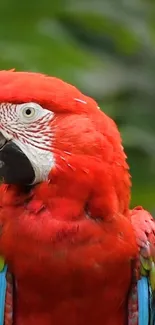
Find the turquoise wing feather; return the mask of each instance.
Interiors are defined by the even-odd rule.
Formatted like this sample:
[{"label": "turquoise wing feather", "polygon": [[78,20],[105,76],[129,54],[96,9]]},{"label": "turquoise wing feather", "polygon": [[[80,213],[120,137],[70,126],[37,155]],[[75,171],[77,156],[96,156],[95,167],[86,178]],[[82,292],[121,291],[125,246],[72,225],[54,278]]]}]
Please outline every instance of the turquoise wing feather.
[{"label": "turquoise wing feather", "polygon": [[131,211],[131,219],[133,227],[135,231],[137,242],[139,249],[139,255],[134,263],[133,270],[133,281],[131,287],[129,298],[129,308],[128,325],[155,325],[155,222],[151,215],[145,210],[141,207],[138,207]]},{"label": "turquoise wing feather", "polygon": [[1,268],[0,275],[0,325],[4,325],[4,318],[5,304],[6,292],[7,284],[6,275],[7,271],[7,267],[5,265],[2,270]]}]

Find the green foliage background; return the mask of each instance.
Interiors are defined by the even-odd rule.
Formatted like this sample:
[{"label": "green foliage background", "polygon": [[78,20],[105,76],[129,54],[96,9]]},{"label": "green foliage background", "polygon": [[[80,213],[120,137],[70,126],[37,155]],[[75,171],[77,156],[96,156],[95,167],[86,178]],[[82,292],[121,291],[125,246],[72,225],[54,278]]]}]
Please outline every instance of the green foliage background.
[{"label": "green foliage background", "polygon": [[23,1],[17,0],[1,0],[0,5],[0,69],[9,69],[14,67],[18,70],[38,71],[57,76],[79,87],[82,91],[96,99],[102,109],[115,119],[121,131],[125,148],[128,155],[133,179],[132,200],[132,205],[142,205],[155,214],[155,1],[151,0],[55,0],[46,0],[42,1],[32,0]]}]

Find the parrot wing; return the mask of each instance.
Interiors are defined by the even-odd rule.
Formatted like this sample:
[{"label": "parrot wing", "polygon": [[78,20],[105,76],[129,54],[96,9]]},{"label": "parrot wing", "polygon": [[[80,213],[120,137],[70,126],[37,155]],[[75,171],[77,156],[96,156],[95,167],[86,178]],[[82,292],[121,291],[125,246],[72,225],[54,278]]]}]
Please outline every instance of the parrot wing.
[{"label": "parrot wing", "polygon": [[141,207],[137,207],[130,211],[131,216],[131,220],[136,236],[137,243],[139,248],[139,255],[138,260],[134,261],[133,270],[133,281],[129,297],[129,316],[128,321],[129,325],[155,325],[155,222],[152,216],[145,210]]}]

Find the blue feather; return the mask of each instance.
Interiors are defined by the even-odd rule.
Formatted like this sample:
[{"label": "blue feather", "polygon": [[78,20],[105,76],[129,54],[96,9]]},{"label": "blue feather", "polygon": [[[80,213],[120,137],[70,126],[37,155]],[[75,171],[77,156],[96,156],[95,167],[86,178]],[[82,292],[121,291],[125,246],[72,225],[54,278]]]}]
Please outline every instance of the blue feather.
[{"label": "blue feather", "polygon": [[3,270],[0,273],[0,325],[4,325],[4,317],[5,303],[6,289],[7,285],[6,276],[7,270],[7,266],[4,266]]},{"label": "blue feather", "polygon": [[149,287],[150,301],[150,321],[149,325],[155,325],[155,298],[154,293],[153,295],[150,285]]},{"label": "blue feather", "polygon": [[153,295],[152,291],[148,278],[143,276],[138,282],[137,288],[138,292],[138,325],[155,325],[155,298]]},{"label": "blue feather", "polygon": [[138,325],[149,325],[149,307],[150,303],[149,298],[149,286],[147,277],[142,277],[138,282],[137,288],[138,292]]}]

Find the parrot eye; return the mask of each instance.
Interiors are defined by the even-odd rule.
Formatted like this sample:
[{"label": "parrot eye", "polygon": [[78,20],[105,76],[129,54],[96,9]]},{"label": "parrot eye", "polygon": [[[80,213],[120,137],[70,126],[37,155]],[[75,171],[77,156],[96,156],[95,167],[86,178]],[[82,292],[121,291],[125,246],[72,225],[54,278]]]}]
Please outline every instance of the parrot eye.
[{"label": "parrot eye", "polygon": [[35,108],[33,107],[24,107],[22,112],[24,117],[29,118],[30,118],[34,117],[35,113]]},{"label": "parrot eye", "polygon": [[35,103],[25,103],[27,104],[23,104],[19,106],[19,110],[20,118],[23,120],[24,117],[24,122],[30,122],[37,119],[40,115],[43,110],[41,106]]}]

